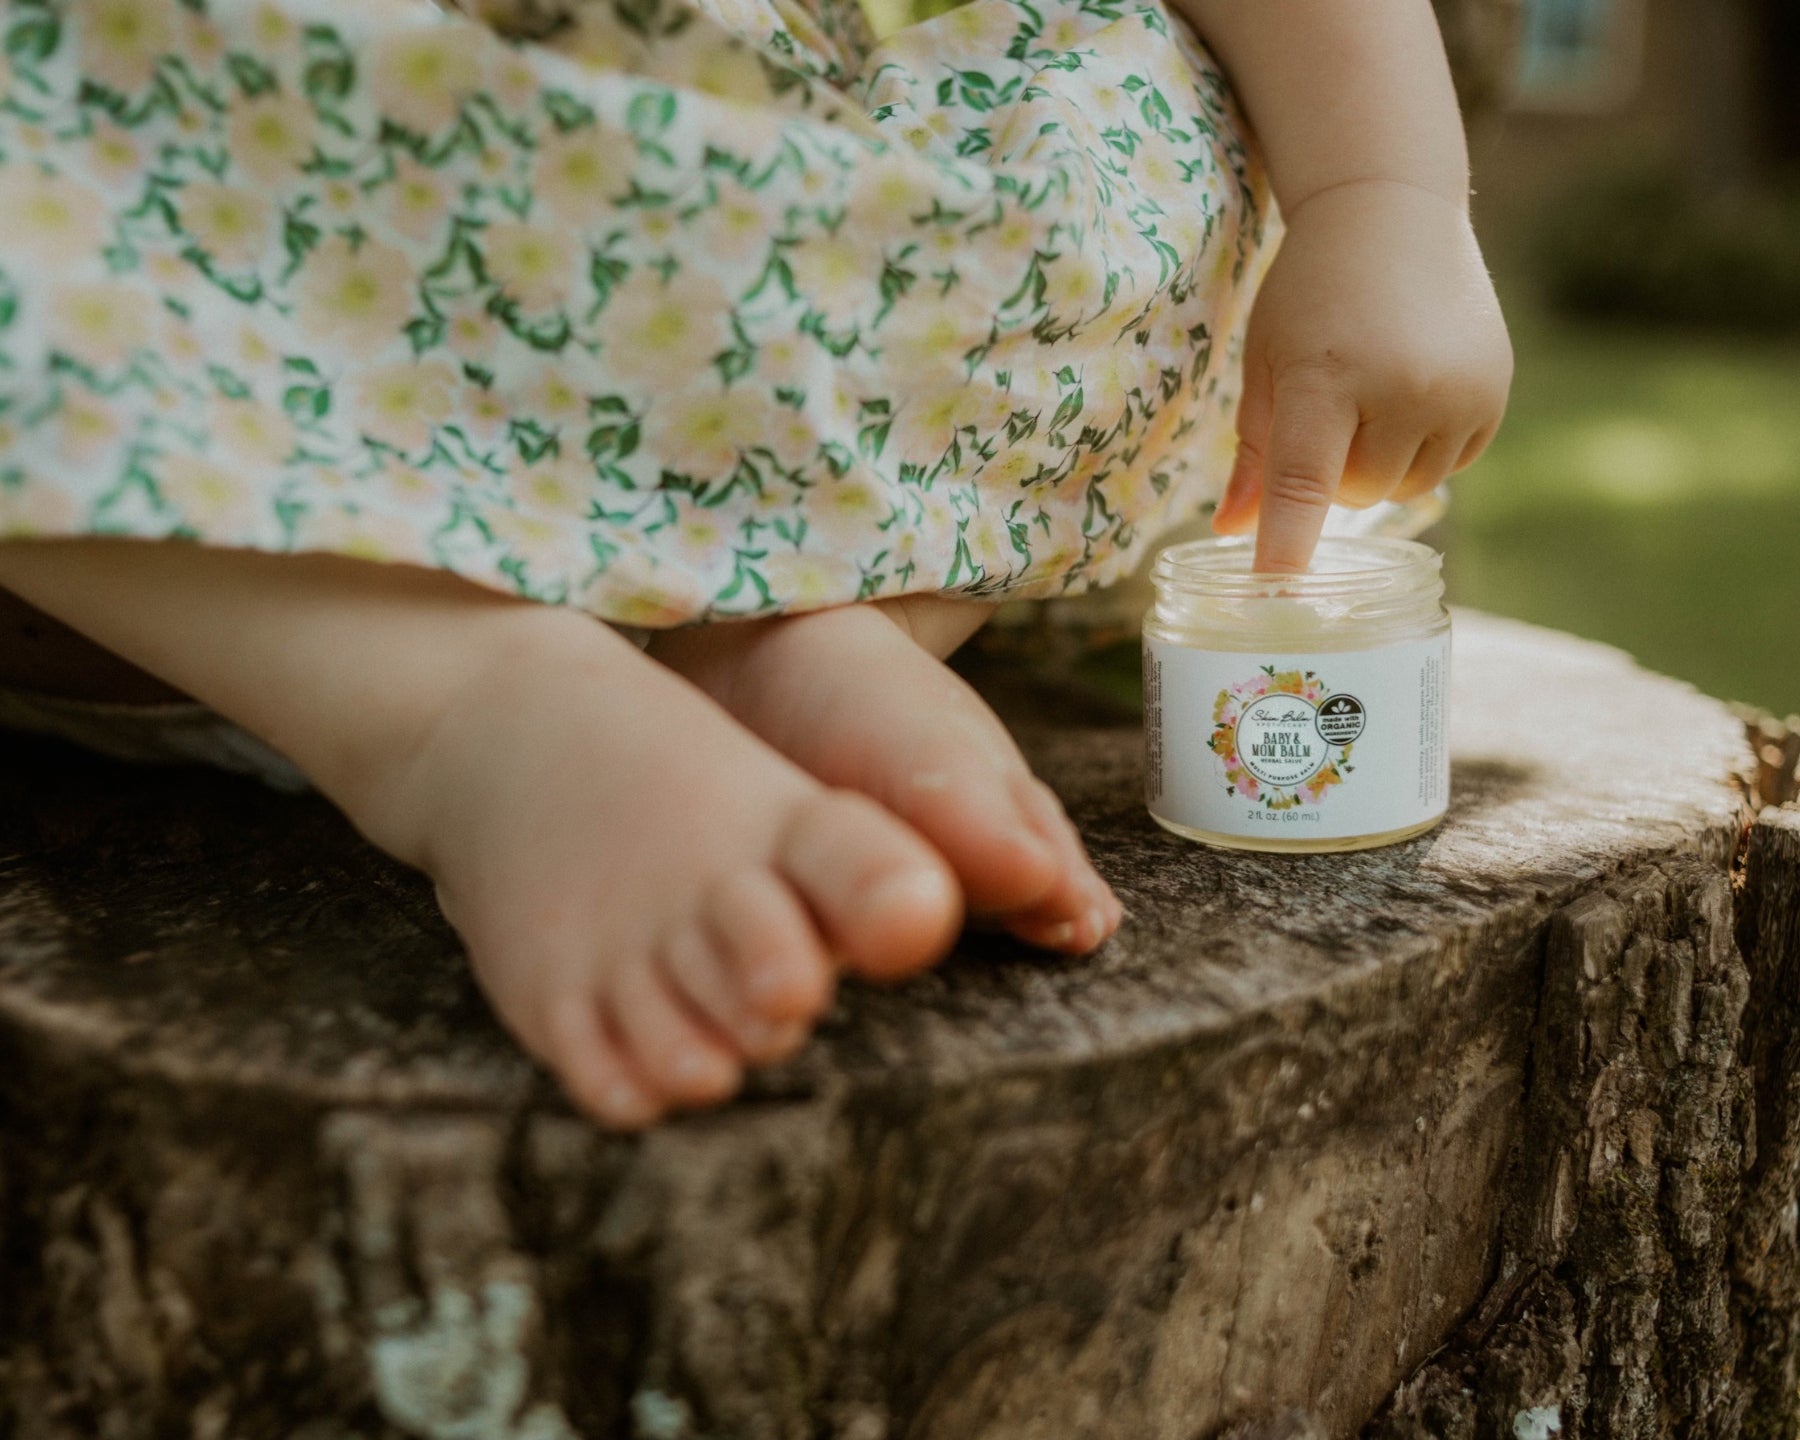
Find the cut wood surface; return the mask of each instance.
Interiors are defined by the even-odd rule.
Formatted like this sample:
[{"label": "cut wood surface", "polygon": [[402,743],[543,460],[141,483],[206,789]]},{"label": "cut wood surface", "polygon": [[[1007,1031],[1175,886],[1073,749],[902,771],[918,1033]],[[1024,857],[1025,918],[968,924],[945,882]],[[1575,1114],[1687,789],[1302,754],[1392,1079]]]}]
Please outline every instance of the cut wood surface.
[{"label": "cut wood surface", "polygon": [[731,1107],[625,1141],[576,1118],[489,1017],[424,882],[371,852],[327,806],[207,773],[134,771],[21,737],[0,746],[0,1440],[374,1440],[1202,1440],[1206,1437],[1790,1436],[1796,1430],[1794,1181],[1800,1143],[1800,818],[1772,808],[1747,832],[1753,756],[1731,711],[1606,649],[1540,630],[1463,614],[1455,645],[1453,813],[1441,829],[1407,845],[1349,856],[1262,857],[1206,851],[1155,829],[1139,799],[1137,722],[1061,688],[997,679],[991,691],[1077,819],[1130,917],[1101,954],[1072,963],[972,935],[942,972],[890,992],[851,985],[813,1045]]}]

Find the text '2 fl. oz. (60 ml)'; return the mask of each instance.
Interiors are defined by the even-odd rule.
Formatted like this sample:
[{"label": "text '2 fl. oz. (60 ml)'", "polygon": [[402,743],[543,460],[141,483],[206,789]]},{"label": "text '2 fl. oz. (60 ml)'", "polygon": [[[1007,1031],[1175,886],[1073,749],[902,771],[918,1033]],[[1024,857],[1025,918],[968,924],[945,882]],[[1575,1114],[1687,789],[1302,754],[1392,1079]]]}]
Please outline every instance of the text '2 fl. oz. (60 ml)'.
[{"label": "text '2 fl. oz. (60 ml)'", "polygon": [[1408,839],[1436,825],[1447,809],[1449,785],[1447,726],[1450,620],[1442,602],[1441,557],[1427,545],[1403,539],[1326,538],[1306,575],[1254,573],[1250,542],[1206,539],[1165,549],[1153,569],[1156,599],[1144,627],[1147,803],[1158,824],[1185,837],[1229,848],[1302,852],[1370,848]]}]

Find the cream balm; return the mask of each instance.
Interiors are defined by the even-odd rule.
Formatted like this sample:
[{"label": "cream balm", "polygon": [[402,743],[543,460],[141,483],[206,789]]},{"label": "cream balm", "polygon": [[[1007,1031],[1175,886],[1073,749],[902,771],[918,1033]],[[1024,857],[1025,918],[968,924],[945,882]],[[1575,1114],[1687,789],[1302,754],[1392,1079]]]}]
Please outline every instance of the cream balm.
[{"label": "cream balm", "polygon": [[1400,539],[1328,537],[1320,545],[1311,571],[1301,575],[1256,573],[1250,541],[1208,539],[1177,545],[1161,553],[1152,572],[1155,600],[1144,626],[1147,803],[1154,819],[1170,831],[1211,845],[1265,851],[1314,852],[1373,848],[1414,837],[1441,821],[1448,804],[1447,690],[1451,621],[1444,607],[1440,556],[1426,544]]}]

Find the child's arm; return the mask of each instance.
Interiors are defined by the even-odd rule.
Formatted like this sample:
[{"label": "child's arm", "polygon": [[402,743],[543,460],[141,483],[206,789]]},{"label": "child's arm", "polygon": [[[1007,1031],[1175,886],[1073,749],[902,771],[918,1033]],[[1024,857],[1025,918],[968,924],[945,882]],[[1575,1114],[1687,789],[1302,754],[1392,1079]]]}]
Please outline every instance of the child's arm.
[{"label": "child's arm", "polygon": [[1304,570],[1332,500],[1360,506],[1425,493],[1480,454],[1499,423],[1511,377],[1511,345],[1468,219],[1468,156],[1454,92],[1430,0],[1176,0],[1229,73],[1263,149],[1288,232],[1252,313],[1239,418],[1240,456],[1215,526],[1230,533],[1258,523],[1258,569]]}]

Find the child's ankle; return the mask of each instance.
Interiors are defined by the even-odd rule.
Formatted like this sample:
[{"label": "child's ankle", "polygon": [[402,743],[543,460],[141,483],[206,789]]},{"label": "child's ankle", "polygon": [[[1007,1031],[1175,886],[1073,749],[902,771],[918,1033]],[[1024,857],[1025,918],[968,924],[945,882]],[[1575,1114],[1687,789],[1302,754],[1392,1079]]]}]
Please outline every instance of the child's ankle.
[{"label": "child's ankle", "polygon": [[350,716],[319,746],[321,774],[308,773],[321,790],[338,804],[373,843],[406,863],[431,871],[433,837],[441,832],[474,748],[469,735],[483,717],[510,706],[540,703],[539,679],[547,673],[573,674],[594,661],[597,638],[604,629],[585,615],[552,607],[524,606],[471,618],[466,634],[455,637],[443,670],[443,682],[412,695],[391,697],[376,716]]}]

